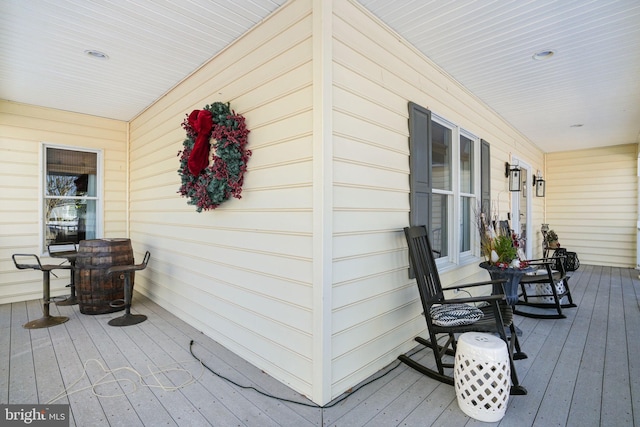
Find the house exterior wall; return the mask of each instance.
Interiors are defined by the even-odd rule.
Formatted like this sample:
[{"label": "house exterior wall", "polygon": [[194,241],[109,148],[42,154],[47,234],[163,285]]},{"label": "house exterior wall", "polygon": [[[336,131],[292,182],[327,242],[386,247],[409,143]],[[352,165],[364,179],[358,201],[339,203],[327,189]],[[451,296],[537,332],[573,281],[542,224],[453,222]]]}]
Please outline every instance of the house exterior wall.
[{"label": "house exterior wall", "polygon": [[[103,150],[103,168],[105,179],[103,189],[104,211],[103,237],[126,237],[127,141],[127,123],[118,121],[0,100],[0,300],[0,304],[42,298],[42,273],[34,270],[16,270],[10,255],[17,253],[33,253],[40,256],[42,249],[42,221],[39,215],[42,202],[42,175],[43,166],[42,144],[46,143],[64,146]],[[51,291],[53,296],[68,294],[69,277],[67,272],[57,272],[58,279],[52,276]],[[50,262],[45,256],[43,262]]]},{"label": "house exterior wall", "polygon": [[[334,1],[333,44],[334,219],[333,330],[332,338],[333,396],[337,395],[351,385],[356,384],[416,345],[413,337],[424,332],[425,324],[415,282],[407,277],[408,259],[402,229],[409,223],[409,183],[408,102],[412,100],[491,143],[492,197],[503,220],[510,208],[507,181],[504,175],[504,163],[511,160],[511,153],[532,166],[532,170],[542,169],[544,158],[541,152],[465,89],[356,3],[349,1]],[[445,268],[441,275],[445,287],[470,279],[488,279],[488,273],[478,268],[479,258],[469,264]],[[533,224],[542,223],[543,199],[533,198]]]},{"label": "house exterior wall", "polygon": [[561,245],[569,250],[577,253],[581,263],[597,265],[635,268],[638,212],[638,148],[637,144],[627,144],[593,149],[550,153],[546,155],[547,182],[546,211],[546,221],[551,229],[557,232]]},{"label": "house exterior wall", "polygon": [[[281,9],[206,64],[132,121],[130,130],[131,156],[130,222],[132,239],[139,248],[151,251],[151,262],[139,281],[136,275],[136,289],[255,365],[304,394],[311,396],[314,370],[313,283],[313,115],[312,24],[311,1],[296,1]],[[218,101],[230,103],[231,108],[245,117],[250,133],[248,147],[252,152],[244,182],[241,200],[231,199],[214,210],[199,213],[176,193],[180,185],[178,152],[185,137],[181,124],[187,113]]]}]

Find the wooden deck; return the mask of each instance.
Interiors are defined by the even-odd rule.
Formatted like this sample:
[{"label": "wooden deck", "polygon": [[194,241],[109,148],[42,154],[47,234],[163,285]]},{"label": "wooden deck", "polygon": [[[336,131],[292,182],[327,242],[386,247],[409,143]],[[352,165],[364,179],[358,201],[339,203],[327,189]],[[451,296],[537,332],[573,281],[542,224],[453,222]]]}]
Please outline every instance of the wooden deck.
[{"label": "wooden deck", "polygon": [[[430,379],[398,363],[392,364],[375,377],[387,374],[356,391],[334,406],[321,409],[276,400],[236,386],[205,370],[192,357],[189,351],[190,340],[195,340],[193,351],[211,368],[241,384],[254,386],[265,392],[307,404],[311,402],[244,361],[141,295],[135,294],[133,311],[148,314],[149,320],[137,326],[118,328],[108,326],[106,321],[123,313],[89,316],[80,314],[77,307],[52,307],[52,314],[69,315],[70,321],[48,329],[26,330],[21,325],[42,315],[40,301],[0,305],[0,403],[47,403],[65,390],[71,394],[53,403],[70,403],[72,426],[322,426],[470,426],[486,424],[467,417],[458,407],[453,388]],[[521,343],[530,358],[516,362],[521,382],[528,390],[527,396],[511,396],[507,412],[499,426],[640,426],[640,283],[636,270],[582,265],[571,279],[572,292],[578,307],[565,310],[567,319],[545,320],[517,317],[517,325],[523,332]],[[132,386],[141,374],[148,385],[154,383],[149,366],[164,387]],[[105,373],[96,361],[100,361],[107,369],[125,368],[106,378],[104,384],[91,388]],[[421,351],[414,356],[429,364],[432,358],[428,351]],[[196,381],[177,390],[171,388],[189,381],[191,374]]]}]

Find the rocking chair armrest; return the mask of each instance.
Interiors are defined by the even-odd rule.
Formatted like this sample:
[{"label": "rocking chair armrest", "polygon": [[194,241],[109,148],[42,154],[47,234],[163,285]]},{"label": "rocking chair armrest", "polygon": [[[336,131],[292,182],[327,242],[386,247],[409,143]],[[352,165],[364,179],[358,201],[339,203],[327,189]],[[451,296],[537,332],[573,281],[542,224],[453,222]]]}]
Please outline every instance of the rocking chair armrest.
[{"label": "rocking chair armrest", "polygon": [[453,286],[443,289],[446,290],[453,290],[466,288],[483,286],[506,283],[507,279],[496,279],[494,280],[490,280],[460,285]]},{"label": "rocking chair armrest", "polygon": [[528,260],[523,261],[526,262],[530,265],[554,264],[556,260],[566,258],[566,256],[559,256],[555,257],[551,257],[536,259]]},{"label": "rocking chair armrest", "polygon": [[495,294],[491,295],[474,297],[458,298],[442,300],[437,302],[437,304],[456,304],[463,303],[482,302],[501,301],[506,299],[505,294]]},{"label": "rocking chair armrest", "polygon": [[[545,258],[526,261],[530,267],[538,267],[542,269],[546,269],[548,273],[556,271],[555,267],[557,266],[557,261],[566,258],[563,256],[552,258]],[[563,276],[566,272],[564,268],[560,267],[562,271]]]}]

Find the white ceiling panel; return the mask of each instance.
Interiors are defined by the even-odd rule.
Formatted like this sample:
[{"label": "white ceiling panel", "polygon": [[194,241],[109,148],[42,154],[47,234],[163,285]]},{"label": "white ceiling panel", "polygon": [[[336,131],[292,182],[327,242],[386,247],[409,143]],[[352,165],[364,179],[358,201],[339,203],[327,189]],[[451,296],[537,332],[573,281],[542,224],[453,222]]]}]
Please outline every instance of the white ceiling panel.
[{"label": "white ceiling panel", "polygon": [[[1,0],[0,9],[0,97],[21,102],[123,120],[131,119],[230,43],[246,32],[280,6],[285,0],[228,1],[222,0],[163,1],[143,0],[130,1],[120,0],[101,1],[79,0]],[[98,50],[110,56],[106,61],[89,57],[84,50]]]},{"label": "white ceiling panel", "polygon": [[[640,2],[633,0],[562,1],[552,0],[509,1],[503,0],[485,1],[359,0],[359,2],[461,83],[546,152],[639,142],[640,126]],[[531,56],[542,50],[555,50],[551,59],[536,61]]]},{"label": "white ceiling panel", "polygon": [[[636,0],[479,0],[357,0],[545,151],[553,151],[640,142],[640,2]],[[1,0],[0,5],[0,98],[21,102],[123,120],[130,120],[221,50],[281,6],[287,0]],[[555,50],[553,57],[544,61],[532,60],[533,53],[546,49]],[[86,49],[107,53],[109,60],[94,59],[85,54]]]}]

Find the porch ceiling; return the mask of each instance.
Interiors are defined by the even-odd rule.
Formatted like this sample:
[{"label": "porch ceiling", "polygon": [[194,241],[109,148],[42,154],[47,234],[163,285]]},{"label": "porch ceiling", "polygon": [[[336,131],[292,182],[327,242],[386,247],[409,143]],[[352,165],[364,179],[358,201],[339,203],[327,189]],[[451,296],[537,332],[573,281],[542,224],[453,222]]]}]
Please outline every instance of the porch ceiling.
[{"label": "porch ceiling", "polygon": [[[501,0],[479,2],[467,0],[444,2],[417,0],[357,0],[492,108],[543,150],[548,152],[640,142],[640,4],[637,0],[561,2],[546,0],[520,2]],[[287,0],[192,0],[188,2],[126,1],[92,2],[81,0],[3,0],[0,4],[0,98],[20,102],[122,120],[130,120],[208,60],[283,4]],[[554,50],[554,55],[547,60],[536,61],[531,56],[543,50]],[[85,54],[90,50],[104,52],[110,59],[101,60]]]}]

